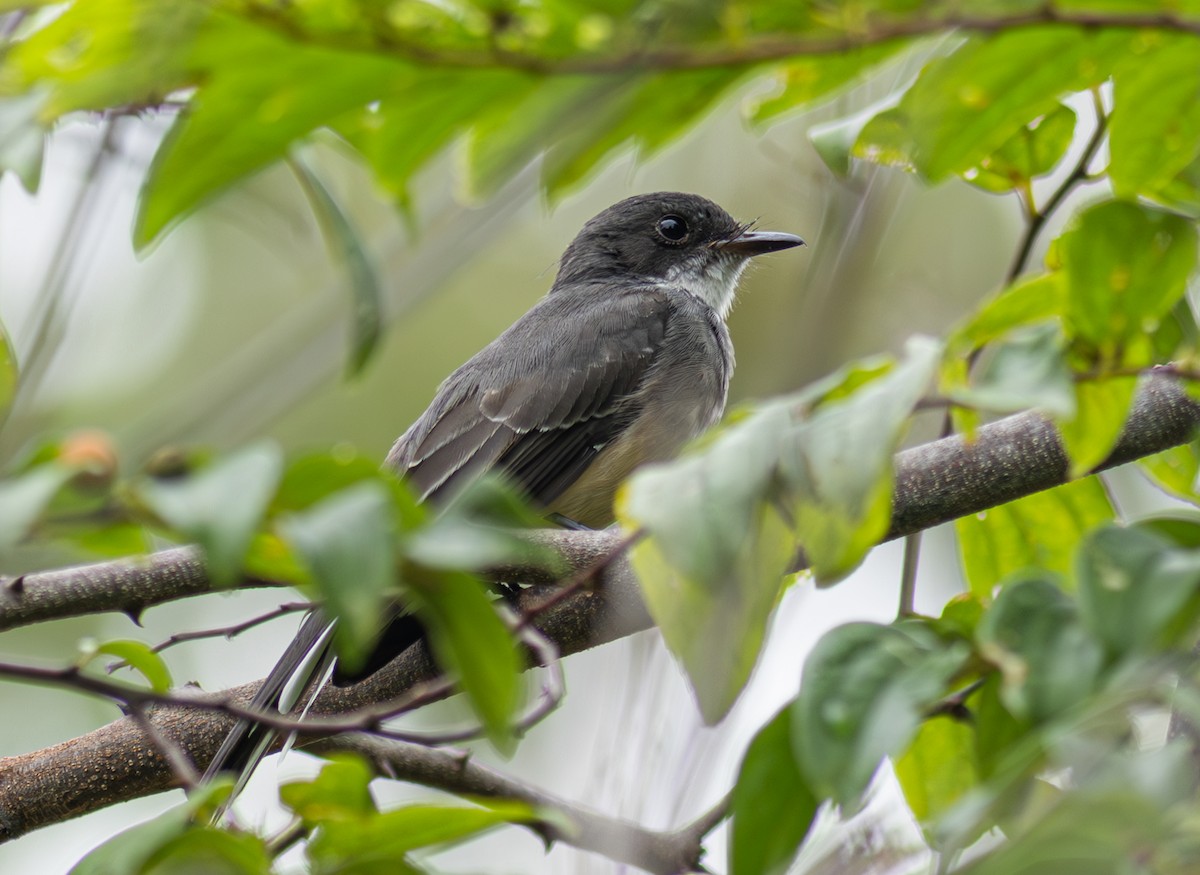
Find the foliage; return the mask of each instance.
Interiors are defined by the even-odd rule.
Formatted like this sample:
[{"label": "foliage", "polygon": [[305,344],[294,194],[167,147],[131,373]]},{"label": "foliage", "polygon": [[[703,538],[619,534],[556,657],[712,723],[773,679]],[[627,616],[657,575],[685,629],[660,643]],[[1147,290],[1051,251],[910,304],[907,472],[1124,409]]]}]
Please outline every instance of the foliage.
[{"label": "foliage", "polygon": [[[951,421],[969,434],[984,416],[1037,408],[1060,427],[1075,482],[961,521],[956,531],[970,590],[934,616],[845,625],[825,635],[805,665],[799,695],[751,742],[732,796],[731,870],[737,875],[783,871],[824,803],[854,810],[888,760],[945,871],[985,833],[1004,834],[960,871],[1191,872],[1199,865],[1193,770],[1180,743],[1137,745],[1139,720],[1171,711],[1200,720],[1192,647],[1200,617],[1200,520],[1122,524],[1101,482],[1086,476],[1112,452],[1144,370],[1168,362],[1179,377],[1193,380],[1197,330],[1184,293],[1195,276],[1200,195],[1200,9],[1181,2],[985,2],[963,5],[874,0],[842,4],[647,0],[534,3],[77,0],[26,17],[0,60],[0,165],[36,188],[42,132],[77,111],[175,113],[141,195],[134,243],[143,248],[229,187],[292,153],[312,131],[330,129],[352,147],[402,206],[417,172],[459,143],[469,191],[484,198],[537,157],[550,194],[578,185],[622,147],[649,154],[680,134],[740,82],[774,83],[747,111],[761,125],[833,93],[895,58],[923,57],[921,73],[872,111],[822,127],[813,138],[834,173],[864,161],[900,168],[933,183],[955,178],[1020,202],[1028,223],[1023,247],[997,293],[940,341],[916,339],[901,358],[860,361],[804,392],[742,413],[675,464],[639,473],[620,496],[621,521],[647,535],[631,551],[651,612],[691,679],[705,718],[718,721],[736,700],[756,662],[771,611],[801,549],[821,584],[843,578],[890,529],[893,453],[922,400],[952,405]],[[436,519],[372,461],[339,453],[284,462],[269,445],[121,479],[103,437],[74,437],[40,447],[0,480],[0,555],[23,538],[62,538],[119,552],[144,530],[201,545],[217,580],[249,573],[301,585],[341,621],[340,654],[361,661],[380,626],[381,606],[398,597],[424,617],[435,650],[460,683],[494,744],[509,748],[519,696],[520,649],[469,570],[514,559],[518,543],[495,530],[497,501],[468,501]],[[313,872],[417,871],[411,851],[535,816],[526,807],[376,811],[361,763],[333,762],[314,783],[284,788],[284,800],[302,821]],[[77,871],[164,871],[184,852],[216,861],[208,871],[266,872],[272,850],[256,836],[203,826],[202,800],[100,848]],[[356,280],[356,363],[378,333],[379,312],[365,252],[328,191],[300,164],[299,177]],[[1099,178],[1110,182],[1052,243],[1046,265],[1029,270],[1026,256],[1049,216],[1074,188]],[[1194,446],[1143,462],[1145,475],[1174,495],[1200,503]],[[91,651],[127,659],[156,690],[171,684],[163,661],[131,642],[106,642]],[[18,382],[15,357],[0,335],[0,407]],[[1108,166],[1093,166],[1106,139]]]}]

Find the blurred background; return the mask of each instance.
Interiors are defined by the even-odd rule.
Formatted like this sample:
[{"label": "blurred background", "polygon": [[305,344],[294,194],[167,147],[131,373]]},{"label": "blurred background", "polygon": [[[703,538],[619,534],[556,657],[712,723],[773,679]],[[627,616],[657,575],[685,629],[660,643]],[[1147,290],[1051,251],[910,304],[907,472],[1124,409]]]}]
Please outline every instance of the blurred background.
[{"label": "blurred background", "polygon": [[[429,401],[438,382],[514,320],[550,287],[559,254],[588,217],[629,194],[664,189],[691,190],[714,199],[737,217],[804,236],[809,248],[761,259],[745,280],[730,322],[738,359],[732,404],[793,390],[859,356],[893,352],[913,333],[940,334],[1002,280],[1021,228],[1017,204],[956,182],[928,190],[900,171],[858,168],[845,180],[829,173],[805,138],[808,127],[852,112],[885,94],[907,71],[893,72],[896,81],[874,81],[827,106],[756,132],[740,120],[746,90],[720,103],[706,121],[645,164],[620,157],[561,203],[546,203],[530,170],[487,204],[468,204],[456,188],[453,154],[424,170],[410,214],[403,215],[378,191],[351,152],[329,138],[306,147],[305,159],[347,211],[371,249],[387,293],[388,326],[377,353],[359,377],[345,379],[352,308],[344,268],[328,251],[295,176],[284,167],[262,173],[185,221],[140,261],[131,251],[130,228],[138,185],[169,118],[150,116],[107,124],[86,119],[60,128],[50,144],[40,194],[30,198],[11,177],[0,180],[0,313],[29,381],[0,437],[0,462],[10,460],[38,436],[87,427],[111,432],[131,469],[166,444],[229,449],[261,436],[277,441],[291,454],[347,443],[379,458]],[[849,619],[890,620],[895,616],[901,547],[887,544],[844,584],[819,592],[802,579],[781,603],[764,660],[734,713],[719,728],[704,728],[677,667],[652,631],[566,660],[567,697],[562,708],[534,730],[507,764],[483,746],[477,755],[531,783],[593,808],[659,828],[679,826],[712,805],[729,788],[748,737],[798,688],[801,658],[826,629]],[[154,607],[138,628],[122,615],[17,629],[0,637],[0,654],[61,665],[82,637],[162,639],[172,632],[225,625],[288,602],[293,594],[259,590]],[[908,871],[921,862],[915,827],[888,812],[887,793],[850,831],[824,827],[799,861],[813,871]],[[0,713],[6,714],[0,756],[32,750],[81,734],[119,716],[110,705],[40,688],[0,684]],[[61,872],[114,832],[182,800],[174,791],[39,831],[0,848],[2,872]],[[201,642],[167,651],[175,678],[215,690],[264,675],[288,639],[296,621],[283,620],[230,641]],[[568,848],[545,849],[531,833],[511,828],[437,857],[436,867],[447,872],[610,872],[614,864]],[[260,771],[237,809],[247,824],[282,825],[274,794],[279,779],[313,774],[317,761],[296,752]],[[934,531],[924,541],[917,607],[937,608],[961,586],[950,532]],[[54,567],[81,557],[38,549],[21,555],[23,568]],[[427,726],[465,718],[452,701],[420,717]],[[389,784],[377,788],[381,801],[417,798],[427,791]],[[709,843],[712,867],[723,872],[723,839]],[[843,857],[856,848],[874,848],[854,865]],[[912,440],[930,439],[938,425],[933,419]],[[1128,483],[1129,502],[1141,501],[1141,487]]]}]

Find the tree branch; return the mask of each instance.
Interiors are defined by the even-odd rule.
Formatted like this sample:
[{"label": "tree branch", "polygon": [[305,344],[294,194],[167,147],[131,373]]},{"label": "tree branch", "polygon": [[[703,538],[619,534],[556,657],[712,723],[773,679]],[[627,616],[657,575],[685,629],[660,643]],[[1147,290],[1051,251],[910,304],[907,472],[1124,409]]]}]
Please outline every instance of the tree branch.
[{"label": "tree branch", "polygon": [[536,48],[522,50],[498,49],[494,41],[482,42],[474,49],[434,48],[405,32],[375,20],[370,30],[316,33],[306,29],[304,22],[279,5],[251,4],[243,9],[243,15],[297,42],[330,48],[366,52],[413,62],[426,66],[468,70],[511,69],[540,75],[603,74],[627,75],[636,71],[681,70],[747,66],[802,56],[840,54],[863,48],[957,30],[985,34],[1050,25],[1085,28],[1155,29],[1200,35],[1200,19],[1165,11],[1141,12],[1101,12],[1063,8],[1049,2],[1038,8],[997,15],[983,15],[952,11],[948,14],[899,18],[892,16],[868,16],[845,31],[830,29],[777,36],[740,39],[717,46],[671,45],[643,45],[603,54],[553,58],[536,54]]},{"label": "tree branch", "polygon": [[[1059,485],[1067,480],[1068,460],[1052,424],[1029,412],[981,427],[971,443],[956,435],[898,454],[893,520],[889,540]],[[175,779],[167,762],[133,718],[125,718],[55,747],[0,760],[0,841],[15,838],[30,830],[171,787]],[[549,531],[536,533],[537,540],[562,552],[572,574],[600,562],[602,568],[594,588],[577,592],[538,616],[536,627],[566,655],[652,626],[626,558],[610,559],[629,539],[616,529],[597,532]],[[130,563],[107,563],[76,579],[71,571],[47,574],[88,600],[92,610],[121,609],[130,603],[144,606],[209,590],[198,582],[195,553],[169,550],[166,560],[156,556],[130,573]],[[1200,408],[1171,377],[1157,373],[1144,380],[1118,445],[1099,471],[1191,441],[1200,423]],[[365,682],[348,688],[326,688],[317,696],[311,714],[336,715],[395,698],[435,676],[436,670],[423,646],[415,646]],[[234,720],[229,716],[191,708],[163,707],[147,712],[157,728],[202,767],[210,759]],[[8,623],[84,613],[73,609],[58,615],[46,605],[65,605],[68,597],[49,586],[39,588],[40,610],[20,612],[30,582],[47,576],[29,575],[25,587],[9,593]],[[541,583],[520,593],[517,609],[535,610],[556,592],[539,574]],[[252,682],[218,694],[228,701],[247,703],[258,685]],[[157,567],[176,579],[176,590],[153,578]],[[397,769],[397,777],[433,784],[433,780]],[[517,578],[523,569],[504,569],[499,575]]]}]

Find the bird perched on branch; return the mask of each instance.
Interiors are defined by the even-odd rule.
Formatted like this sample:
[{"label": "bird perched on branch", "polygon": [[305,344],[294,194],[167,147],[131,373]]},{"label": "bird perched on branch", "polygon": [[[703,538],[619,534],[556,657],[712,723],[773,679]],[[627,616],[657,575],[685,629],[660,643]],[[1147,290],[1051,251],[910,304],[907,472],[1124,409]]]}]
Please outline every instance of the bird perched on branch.
[{"label": "bird perched on branch", "polygon": [[[621,483],[639,465],[673,458],[687,442],[721,419],[734,362],[732,343],[725,323],[742,271],[751,257],[804,244],[793,234],[757,230],[736,221],[716,203],[694,194],[662,192],[627,198],[590,219],[566,250],[550,292],[494,341],[445,379],[429,407],[394,444],[385,463],[408,480],[423,500],[441,504],[486,471],[500,472],[536,506],[568,525],[595,528],[612,523],[614,494]],[[318,612],[311,614],[250,705],[256,709],[287,712],[308,686],[328,671],[331,623]],[[243,782],[275,737],[270,729],[242,720],[226,739],[205,774],[240,772]],[[341,680],[357,680],[372,673],[420,637],[420,626],[402,614],[386,633],[361,673]]]}]

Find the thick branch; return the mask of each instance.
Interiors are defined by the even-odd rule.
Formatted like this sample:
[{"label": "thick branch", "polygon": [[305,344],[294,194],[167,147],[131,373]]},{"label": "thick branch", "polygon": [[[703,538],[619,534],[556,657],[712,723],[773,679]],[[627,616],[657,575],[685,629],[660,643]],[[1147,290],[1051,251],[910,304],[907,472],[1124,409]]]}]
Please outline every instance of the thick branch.
[{"label": "thick branch", "polygon": [[[1021,414],[981,428],[971,444],[955,436],[898,454],[894,519],[888,538],[896,538],[1064,483],[1069,465],[1054,427],[1035,414]],[[133,719],[127,717],[59,746],[0,760],[0,840],[10,839],[36,828],[172,786],[172,771]],[[564,655],[648,628],[651,624],[627,561],[620,559],[607,564],[594,590],[580,592],[539,616],[537,625]],[[1200,409],[1172,379],[1158,374],[1144,381],[1119,444],[1102,469],[1190,441],[1200,423]],[[325,689],[318,698],[312,713],[331,715],[396,697],[433,676],[434,669],[422,647],[415,647],[366,682],[346,689]],[[231,718],[194,709],[162,708],[150,712],[156,726],[203,766],[208,761],[231,724]],[[625,541],[620,532],[554,532],[538,533],[538,538],[561,550],[572,568],[579,569],[607,556]],[[143,591],[131,592],[107,584],[101,586],[110,607],[152,603]],[[540,586],[523,592],[521,608],[531,609],[554,590]],[[163,587],[152,588],[161,601],[205,590],[191,581],[178,594],[163,594]],[[247,684],[221,694],[243,702],[248,701],[257,684]],[[103,580],[102,566],[94,566],[89,580]],[[423,780],[421,776],[399,773],[399,777]],[[140,579],[135,586],[153,584]]]}]

